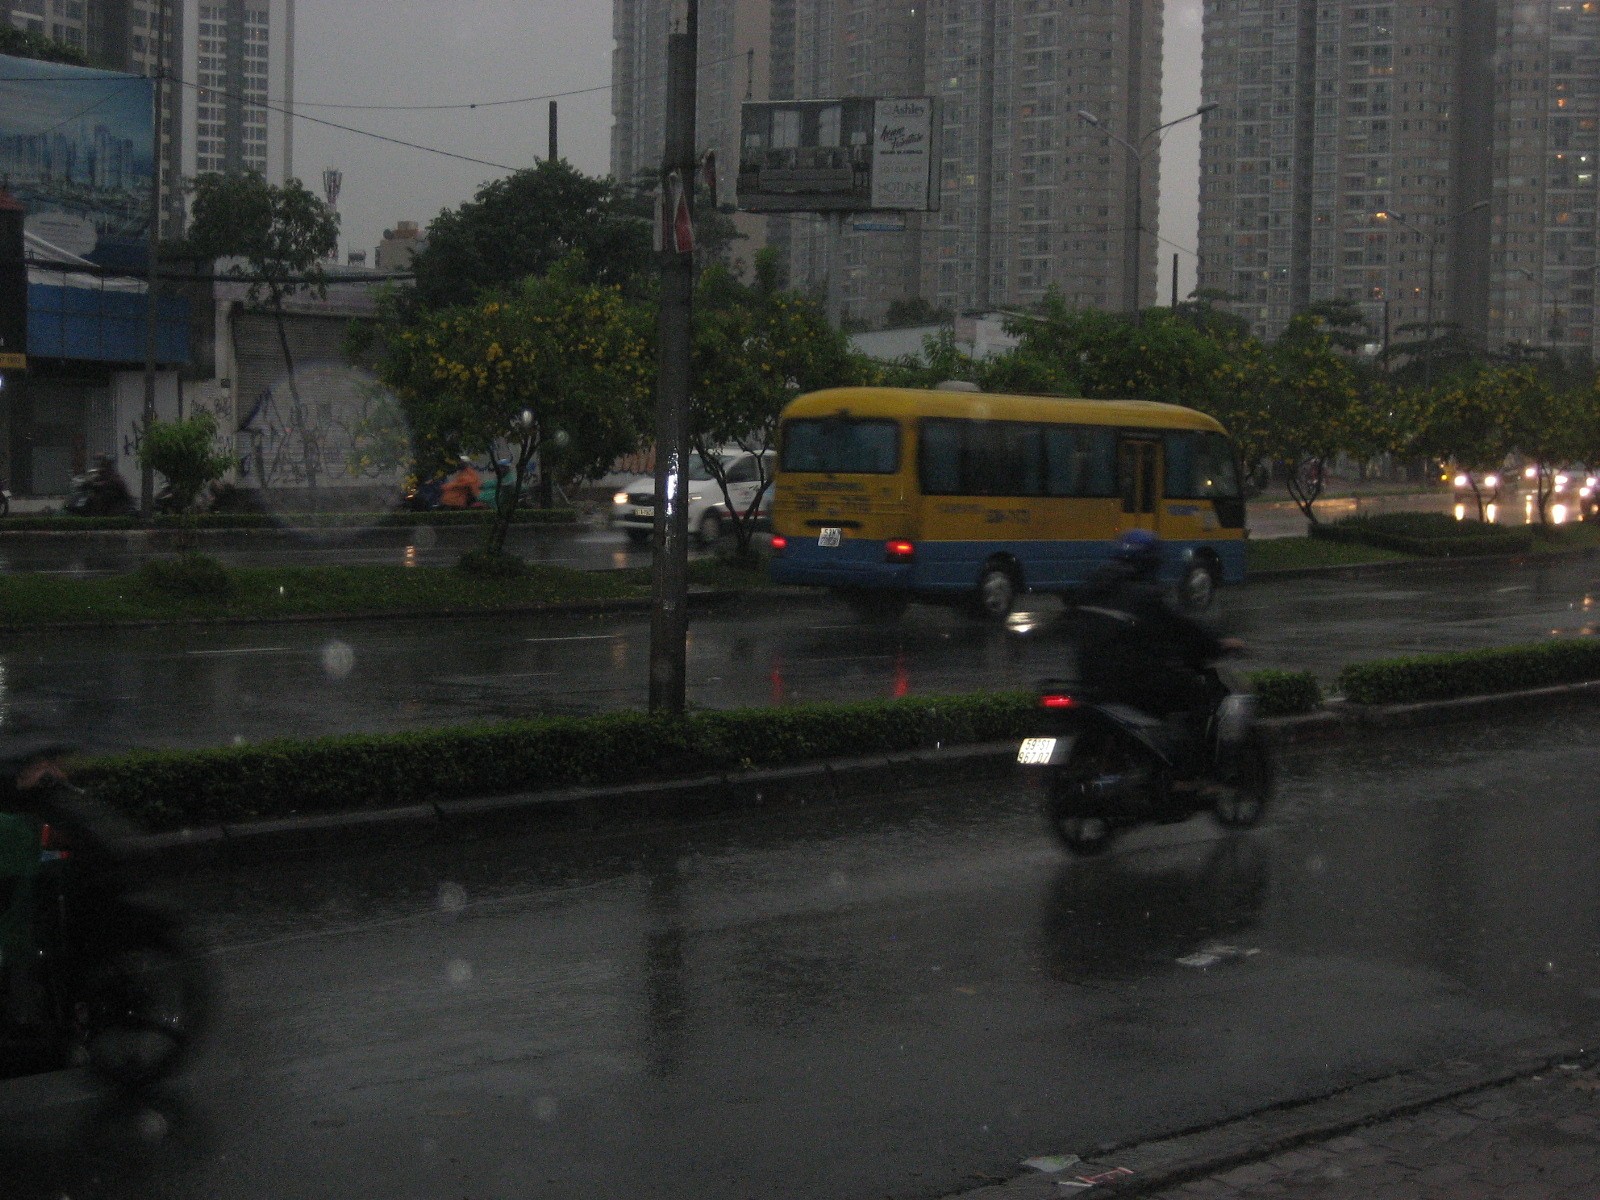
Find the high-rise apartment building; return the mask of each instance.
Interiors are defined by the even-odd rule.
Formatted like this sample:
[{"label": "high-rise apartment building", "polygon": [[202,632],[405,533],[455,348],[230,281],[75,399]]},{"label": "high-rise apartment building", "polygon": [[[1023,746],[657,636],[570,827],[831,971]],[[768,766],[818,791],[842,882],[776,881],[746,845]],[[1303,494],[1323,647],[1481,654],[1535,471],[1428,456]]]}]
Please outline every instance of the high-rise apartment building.
[{"label": "high-rise apartment building", "polygon": [[[1030,303],[1055,287],[1072,303],[1117,309],[1153,301],[1156,292],[1158,168],[1155,139],[1141,140],[1160,120],[1163,0],[701,0],[701,144],[709,108],[726,104],[727,90],[707,81],[708,22],[738,28],[720,10],[745,11],[749,41],[735,39],[723,53],[754,52],[767,93],[757,87],[752,98],[790,99],[927,94],[936,98],[941,114],[936,213],[906,215],[904,230],[885,229],[896,222],[844,220],[842,230],[821,217],[769,217],[769,235],[797,285],[826,284],[845,318],[877,324],[891,303],[917,298],[958,312]],[[614,0],[616,36],[613,167],[619,178],[659,159],[660,108],[668,0]],[[1135,189],[1144,198],[1142,248],[1132,234]],[[1145,148],[1138,160],[1106,135],[1106,130]],[[715,142],[725,162],[736,159],[736,122],[729,143]],[[1077,118],[1081,109],[1103,123],[1099,130]]]},{"label": "high-rise apartment building", "polygon": [[1203,94],[1220,105],[1202,133],[1199,286],[1224,294],[1260,335],[1275,335],[1294,312],[1317,300],[1349,299],[1363,306],[1375,339],[1406,341],[1428,329],[1452,329],[1489,350],[1517,347],[1595,354],[1596,223],[1600,189],[1600,6],[1559,0],[1448,0],[1442,3],[1374,3],[1369,0],[1207,0]]},{"label": "high-rise apartment building", "polygon": [[[1030,304],[1055,288],[1070,305],[1121,310],[1154,302],[1157,276],[1159,167],[1157,139],[1145,137],[1160,123],[1163,0],[1129,0],[1094,4],[1064,0],[933,0],[928,10],[926,66],[929,90],[941,101],[943,116],[941,211],[927,223],[923,259],[924,292],[930,300],[957,311]],[[1135,208],[1142,208],[1143,239],[1133,237]],[[1142,151],[1137,156],[1106,134],[1110,131]],[[1098,129],[1078,115],[1082,111],[1101,123]]]},{"label": "high-rise apartment building", "polygon": [[[164,61],[169,80],[162,120],[163,163],[166,179],[189,178],[204,172],[252,169],[279,183],[291,174],[293,75],[294,0],[9,0],[10,24],[81,48],[98,65],[139,74],[157,74],[158,29],[166,47]],[[182,215],[181,193],[170,187],[163,217],[171,231]]]},{"label": "high-rise apartment building", "polygon": [[[744,99],[768,99],[767,83],[770,0],[701,0],[698,11],[696,142],[703,148],[714,148],[719,165],[719,202],[731,206],[738,159],[740,108]],[[667,37],[682,6],[670,0],[614,0],[611,168],[613,178],[624,185],[659,172],[664,150]],[[764,221],[741,215],[734,220],[744,239],[734,253],[746,258],[764,242]]]}]

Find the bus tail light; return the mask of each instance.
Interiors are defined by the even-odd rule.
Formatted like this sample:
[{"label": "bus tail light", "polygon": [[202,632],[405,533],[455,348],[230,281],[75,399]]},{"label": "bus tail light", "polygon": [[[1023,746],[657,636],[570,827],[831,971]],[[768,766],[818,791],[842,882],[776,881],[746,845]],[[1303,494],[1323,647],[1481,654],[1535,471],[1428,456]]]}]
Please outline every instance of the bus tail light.
[{"label": "bus tail light", "polygon": [[886,562],[911,562],[915,556],[915,544],[909,540],[897,539],[886,541],[885,546]]},{"label": "bus tail light", "polygon": [[780,553],[786,549],[788,541],[786,536],[778,534],[774,534],[771,539],[770,546],[773,553]]}]

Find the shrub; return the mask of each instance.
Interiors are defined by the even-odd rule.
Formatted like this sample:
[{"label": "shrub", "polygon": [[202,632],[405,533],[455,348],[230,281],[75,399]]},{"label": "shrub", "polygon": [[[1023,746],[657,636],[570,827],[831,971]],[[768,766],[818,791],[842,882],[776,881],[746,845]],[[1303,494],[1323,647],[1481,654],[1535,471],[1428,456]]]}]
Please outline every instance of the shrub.
[{"label": "shrub", "polygon": [[1600,641],[1584,640],[1555,640],[1530,645],[1373,661],[1344,667],[1337,684],[1347,700],[1361,704],[1401,704],[1514,691],[1600,679]]},{"label": "shrub", "polygon": [[1314,675],[1309,672],[1294,672],[1278,670],[1265,670],[1252,673],[1249,678],[1249,684],[1257,699],[1258,714],[1263,717],[1280,717],[1306,714],[1317,710],[1322,704],[1321,688]]},{"label": "shrub", "polygon": [[147,587],[177,595],[207,598],[224,598],[232,592],[233,583],[226,570],[217,559],[197,553],[184,553],[174,558],[151,559],[141,565],[137,573],[139,580]]},{"label": "shrub", "polygon": [[1332,524],[1311,526],[1311,536],[1336,541],[1353,542],[1425,556],[1449,557],[1517,553],[1527,551],[1532,543],[1532,532],[1525,528],[1508,528],[1475,521],[1457,521],[1450,514],[1405,512],[1348,517]]},{"label": "shrub", "polygon": [[145,751],[84,763],[78,779],[138,822],[152,828],[167,828],[584,785],[618,784],[783,765],[838,756],[891,752],[1020,737],[1034,716],[1031,694],[999,694],[707,712],[674,719],[634,712],[542,719],[396,735],[361,735],[193,751]]}]

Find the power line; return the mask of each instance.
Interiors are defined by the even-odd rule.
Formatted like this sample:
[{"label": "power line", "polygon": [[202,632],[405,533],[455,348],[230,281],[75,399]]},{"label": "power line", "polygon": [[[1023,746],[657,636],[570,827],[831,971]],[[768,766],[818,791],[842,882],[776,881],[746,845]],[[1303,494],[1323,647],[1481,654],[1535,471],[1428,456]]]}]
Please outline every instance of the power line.
[{"label": "power line", "polygon": [[175,76],[168,77],[182,86],[191,88],[204,95],[240,100],[247,105],[276,112],[286,116],[416,150],[513,173],[520,168],[505,164],[451,152],[308,115],[283,106],[214,88],[206,87]]}]

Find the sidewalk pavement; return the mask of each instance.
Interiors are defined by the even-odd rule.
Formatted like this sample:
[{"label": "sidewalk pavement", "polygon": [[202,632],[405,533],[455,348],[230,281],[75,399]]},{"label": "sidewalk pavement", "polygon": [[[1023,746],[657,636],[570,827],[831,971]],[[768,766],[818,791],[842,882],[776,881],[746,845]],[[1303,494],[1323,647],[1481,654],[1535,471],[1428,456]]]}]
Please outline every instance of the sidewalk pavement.
[{"label": "sidewalk pavement", "polygon": [[1492,1089],[1465,1094],[1401,1116],[1145,1195],[1166,1200],[1564,1200],[1592,1200],[1600,1196],[1600,1068],[1576,1060]]}]

